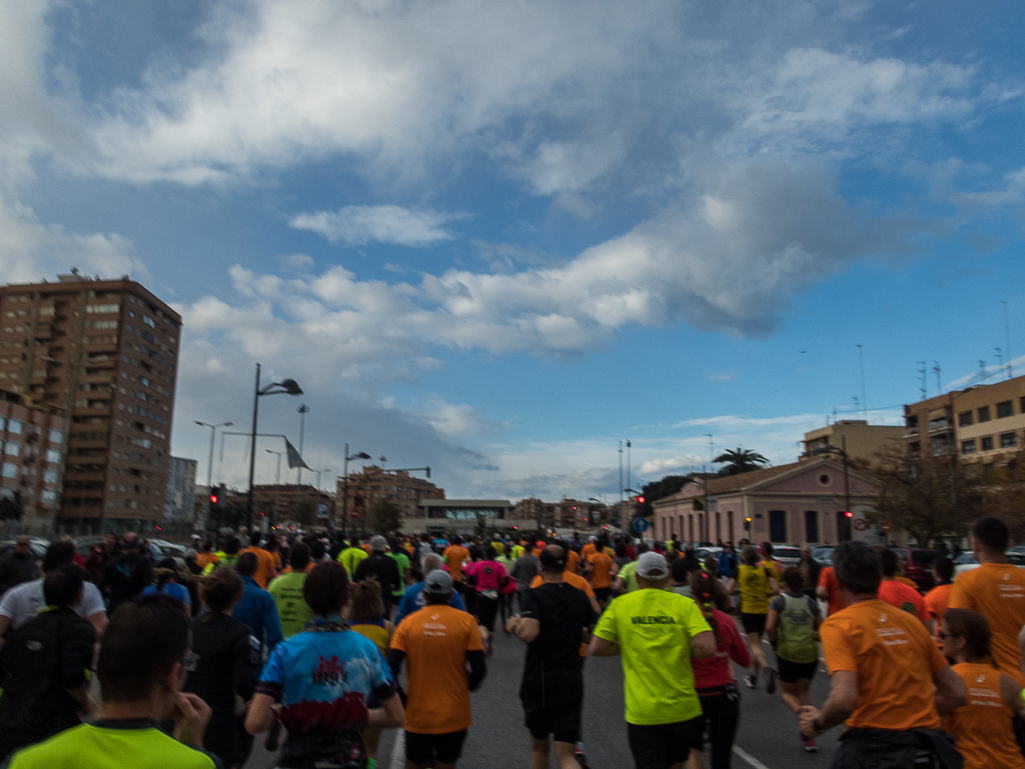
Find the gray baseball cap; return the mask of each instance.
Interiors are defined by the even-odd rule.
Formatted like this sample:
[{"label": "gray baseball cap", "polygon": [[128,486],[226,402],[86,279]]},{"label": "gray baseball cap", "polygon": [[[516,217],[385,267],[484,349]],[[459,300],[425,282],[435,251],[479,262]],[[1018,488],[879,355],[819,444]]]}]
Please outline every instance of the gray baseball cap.
[{"label": "gray baseball cap", "polygon": [[435,595],[447,595],[452,593],[453,589],[453,580],[449,573],[441,569],[437,569],[430,572],[425,576],[423,592]]},{"label": "gray baseball cap", "polygon": [[661,554],[654,552],[648,552],[641,555],[637,562],[636,575],[643,578],[651,580],[659,580],[665,577],[669,573],[668,565],[665,559]]},{"label": "gray baseball cap", "polygon": [[369,544],[370,547],[373,552],[385,552],[388,546],[386,538],[380,535],[376,535],[371,538]]}]

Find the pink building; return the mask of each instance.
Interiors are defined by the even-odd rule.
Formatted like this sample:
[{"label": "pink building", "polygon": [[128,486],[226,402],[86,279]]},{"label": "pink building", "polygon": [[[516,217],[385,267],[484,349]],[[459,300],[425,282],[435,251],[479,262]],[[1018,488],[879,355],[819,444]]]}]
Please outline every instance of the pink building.
[{"label": "pink building", "polygon": [[[864,523],[863,512],[874,505],[877,489],[870,477],[853,469],[848,469],[846,490],[842,461],[831,456],[812,459],[707,481],[707,506],[704,502],[705,482],[690,482],[677,493],[654,502],[651,537],[660,540],[677,538],[684,542],[738,542],[742,539],[799,545],[808,544],[835,544],[842,540],[862,538],[857,528]],[[848,493],[853,518],[846,517]]]}]

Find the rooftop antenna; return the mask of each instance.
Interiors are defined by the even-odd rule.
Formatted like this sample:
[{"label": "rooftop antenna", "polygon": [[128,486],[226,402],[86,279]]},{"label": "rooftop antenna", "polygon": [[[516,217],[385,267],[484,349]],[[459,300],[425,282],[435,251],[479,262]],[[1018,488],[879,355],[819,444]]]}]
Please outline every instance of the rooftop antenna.
[{"label": "rooftop antenna", "polygon": [[852,396],[852,399],[854,403],[854,412],[856,413],[860,412],[859,399],[857,396]]},{"label": "rooftop antenna", "polygon": [[918,364],[920,367],[918,370],[919,378],[921,383],[920,386],[921,399],[924,400],[927,398],[927,382],[926,361],[919,361]]},{"label": "rooftop antenna", "polygon": [[993,349],[995,351],[998,363],[998,371],[1002,371],[1004,368],[1004,360],[1003,351],[1001,347],[997,347]]},{"label": "rooftop antenna", "polygon": [[1007,363],[1007,379],[1013,378],[1013,368],[1011,351],[1010,346],[1009,321],[1009,310],[1007,301],[1001,300],[1004,311],[1005,339],[1005,348]]},{"label": "rooftop antenna", "polygon": [[980,381],[984,381],[988,378],[988,374],[986,369],[986,365],[985,361],[980,359],[979,361],[980,371],[979,377]]},{"label": "rooftop antenna", "polygon": [[937,393],[942,395],[941,373],[941,369],[939,363],[934,360],[933,371],[935,373],[937,385]]}]

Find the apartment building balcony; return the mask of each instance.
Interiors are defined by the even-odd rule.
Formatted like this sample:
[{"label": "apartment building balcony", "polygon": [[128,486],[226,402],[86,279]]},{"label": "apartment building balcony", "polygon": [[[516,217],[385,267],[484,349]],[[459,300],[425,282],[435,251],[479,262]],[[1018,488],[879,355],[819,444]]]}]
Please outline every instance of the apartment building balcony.
[{"label": "apartment building balcony", "polygon": [[909,427],[905,429],[904,434],[904,438],[910,438],[919,436],[919,430],[917,426],[915,427]]},{"label": "apartment building balcony", "polygon": [[929,426],[929,431],[930,435],[938,433],[950,431],[952,429],[952,425],[948,419],[939,419],[930,421]]}]

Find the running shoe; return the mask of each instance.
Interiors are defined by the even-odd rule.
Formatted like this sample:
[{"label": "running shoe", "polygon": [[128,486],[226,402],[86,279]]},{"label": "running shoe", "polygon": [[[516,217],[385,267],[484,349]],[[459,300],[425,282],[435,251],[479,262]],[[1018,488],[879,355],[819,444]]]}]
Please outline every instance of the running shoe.
[{"label": "running shoe", "polygon": [[768,668],[767,671],[766,692],[771,695],[775,693],[777,686],[777,674],[774,668]]},{"label": "running shoe", "polygon": [[744,676],[745,683],[749,689],[757,689],[757,677],[748,676]]},{"label": "running shoe", "polygon": [[575,748],[575,757],[581,768],[582,769],[590,769],[590,765],[585,755],[583,743],[578,741]]},{"label": "running shoe", "polygon": [[802,739],[802,745],[805,751],[811,753],[817,753],[818,749],[817,745],[814,739],[810,739],[806,740]]}]

